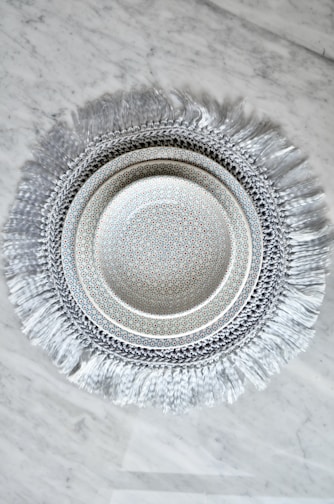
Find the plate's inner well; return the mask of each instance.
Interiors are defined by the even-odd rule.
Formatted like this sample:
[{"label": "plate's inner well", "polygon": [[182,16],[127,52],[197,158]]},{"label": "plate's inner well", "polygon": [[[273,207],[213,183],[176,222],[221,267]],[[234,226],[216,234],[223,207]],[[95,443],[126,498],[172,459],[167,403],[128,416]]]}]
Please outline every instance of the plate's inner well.
[{"label": "plate's inner well", "polygon": [[161,315],[172,314],[187,311],[208,300],[220,285],[223,280],[231,258],[231,239],[226,220],[227,216],[218,202],[209,192],[197,184],[183,178],[170,176],[151,176],[132,183],[115,196],[104,211],[97,229],[95,247],[96,258],[101,270],[103,278],[108,286],[119,299],[137,310],[150,314]]}]

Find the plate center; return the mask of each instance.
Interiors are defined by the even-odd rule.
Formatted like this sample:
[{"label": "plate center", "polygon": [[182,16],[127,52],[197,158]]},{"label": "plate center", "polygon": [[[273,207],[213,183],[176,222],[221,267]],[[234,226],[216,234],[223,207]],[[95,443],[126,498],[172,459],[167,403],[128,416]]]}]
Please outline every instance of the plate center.
[{"label": "plate center", "polygon": [[97,228],[95,243],[95,253],[98,266],[108,287],[120,301],[145,314],[163,316],[172,315],[191,310],[208,301],[218,289],[223,280],[231,259],[231,239],[227,223],[227,216],[215,197],[198,184],[177,176],[159,175],[144,178],[132,183],[118,193],[110,202],[102,215]]}]

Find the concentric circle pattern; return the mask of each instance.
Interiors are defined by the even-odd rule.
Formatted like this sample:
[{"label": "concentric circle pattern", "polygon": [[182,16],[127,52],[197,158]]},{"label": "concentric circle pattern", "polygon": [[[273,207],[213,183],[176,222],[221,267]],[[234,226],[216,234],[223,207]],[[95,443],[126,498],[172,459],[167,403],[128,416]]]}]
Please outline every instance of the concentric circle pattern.
[{"label": "concentric circle pattern", "polygon": [[179,92],[172,96],[152,89],[103,97],[78,111],[71,128],[58,123],[41,143],[32,162],[27,162],[15,205],[5,229],[5,269],[11,296],[29,338],[44,348],[61,371],[80,386],[109,397],[118,404],[152,405],[180,413],[198,404],[211,405],[220,400],[232,401],[240,395],[247,380],[261,388],[282,365],[308,345],[323,296],[330,248],[330,229],[326,216],[322,190],[318,187],[299,150],[291,146],[268,121],[244,116],[239,105],[220,104],[208,98],[201,101]]},{"label": "concentric circle pattern", "polygon": [[[100,168],[84,185],[75,198],[69,210],[64,226],[62,246],[62,259],[65,266],[65,275],[73,295],[88,316],[102,328],[120,339],[151,347],[176,346],[206,338],[227,324],[243,306],[251,294],[257,280],[262,261],[262,231],[255,209],[247,194],[223,167],[204,156],[175,148],[152,148],[137,150],[119,157]],[[107,218],[109,227],[115,220],[105,208],[112,207],[117,200],[119,191],[131,190],[135,180],[145,189],[152,179],[173,180],[173,200],[184,185],[194,188],[198,202],[192,210],[190,230],[193,250],[204,242],[206,258],[201,256],[196,275],[190,271],[193,296],[201,296],[199,306],[190,306],[191,313],[183,310],[175,289],[168,296],[176,308],[174,313],[157,316],[140,314],[140,306],[125,306],[110,288],[106,288],[99,260],[95,261],[96,236],[101,237],[101,223]],[[182,260],[189,258],[184,237],[184,223],[188,224],[183,211],[182,224],[169,214],[170,219],[178,232],[172,248],[179,242]],[[166,236],[171,232],[164,228],[166,222],[166,216],[155,234],[150,230],[144,241],[155,240],[153,250],[156,254],[160,246],[166,247],[165,240],[158,241],[157,237],[162,225]],[[214,272],[211,277],[214,287],[208,296],[205,287],[208,283],[208,269],[210,258]],[[210,221],[200,214],[210,201]],[[230,248],[227,263],[225,248],[218,243],[228,240]],[[183,275],[187,274],[186,269],[172,258],[173,263]],[[193,233],[196,228],[201,231],[200,243],[194,239]],[[127,208],[137,205],[134,190]],[[140,289],[142,299],[145,292],[153,293],[149,284],[145,289]],[[124,268],[129,272],[128,261],[127,257],[122,262]],[[138,287],[138,282],[127,289],[135,292]],[[183,204],[189,203],[189,196],[183,195]],[[161,266],[155,269],[155,275],[161,275]],[[181,303],[192,303],[189,295]],[[185,289],[184,277],[178,288]],[[161,303],[165,308],[167,300],[161,299]],[[167,161],[149,161],[161,158]],[[165,337],[162,341],[153,336]],[[172,283],[175,277],[169,275]],[[173,267],[169,262],[167,268]]]},{"label": "concentric circle pattern", "polygon": [[[175,362],[200,359],[217,351],[229,352],[235,344],[241,345],[243,340],[247,339],[251,331],[263,317],[263,312],[271,305],[268,295],[278,291],[284,264],[282,228],[278,226],[280,218],[275,196],[265,178],[259,175],[254,178],[252,165],[228,146],[228,142],[223,143],[211,133],[210,139],[219,152],[213,151],[210,156],[201,154],[200,150],[207,151],[206,136],[201,133],[188,132],[187,128],[179,128],[177,139],[172,136],[173,128],[157,125],[152,131],[128,132],[119,136],[103,139],[96,150],[80,157],[77,164],[62,181],[71,192],[64,194],[60,186],[50,201],[49,223],[54,222],[57,227],[50,226],[48,230],[50,247],[48,256],[51,260],[50,267],[56,274],[57,284],[62,285],[58,292],[80,325],[82,312],[87,317],[82,328],[86,334],[91,320],[92,325],[87,336],[94,339],[97,345],[114,352],[120,350],[131,358],[140,359],[148,355],[155,360],[165,359],[169,362]],[[197,332],[171,339],[148,337],[126,329],[124,319],[118,320],[118,328],[102,314],[86,295],[73,263],[75,255],[75,239],[83,234],[76,231],[83,208],[89,203],[98,187],[113,173],[144,160],[157,160],[157,145],[159,150],[158,159],[173,159],[198,166],[223,182],[237,200],[244,213],[249,215],[247,221],[251,229],[252,245],[252,260],[257,266],[250,271],[240,297],[230,306],[222,306],[222,318]],[[55,213],[63,212],[66,217],[65,229],[56,217],[52,218]],[[93,281],[94,271],[88,271],[89,282]],[[189,149],[188,135],[193,140],[193,148]],[[74,284],[78,294],[72,290]],[[178,145],[170,148],[170,143]],[[80,209],[76,211],[78,200]],[[85,225],[85,219],[80,223]]]}]

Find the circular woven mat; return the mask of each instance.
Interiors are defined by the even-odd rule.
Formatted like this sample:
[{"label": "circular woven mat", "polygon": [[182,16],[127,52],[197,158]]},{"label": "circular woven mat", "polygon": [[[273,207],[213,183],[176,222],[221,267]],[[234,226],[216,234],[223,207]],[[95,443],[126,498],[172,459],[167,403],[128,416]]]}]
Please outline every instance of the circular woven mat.
[{"label": "circular woven mat", "polygon": [[166,94],[160,90],[150,89],[102,97],[77,111],[70,126],[64,123],[57,124],[36,147],[33,160],[26,162],[15,202],[5,229],[5,271],[12,300],[22,321],[23,329],[33,343],[42,346],[59,369],[79,386],[108,397],[118,404],[154,405],[166,411],[182,412],[194,406],[234,400],[243,392],[247,381],[262,389],[272,374],[308,345],[323,296],[329,254],[330,228],[326,218],[323,194],[299,150],[292,146],[269,121],[244,114],[240,103],[219,103],[208,97],[199,99],[183,93]]}]

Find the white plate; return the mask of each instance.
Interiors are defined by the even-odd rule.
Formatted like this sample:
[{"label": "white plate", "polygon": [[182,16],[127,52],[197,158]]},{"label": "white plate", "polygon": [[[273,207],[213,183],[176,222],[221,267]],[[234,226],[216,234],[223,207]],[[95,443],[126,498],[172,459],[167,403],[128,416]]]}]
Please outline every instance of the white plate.
[{"label": "white plate", "polygon": [[[199,185],[183,178],[169,175],[157,175],[140,179],[130,184],[116,195],[107,206],[102,215],[95,233],[95,255],[101,276],[113,295],[126,304],[132,310],[147,316],[173,316],[192,311],[206,303],[212,298],[223,282],[236,253],[235,237],[231,223],[224,209],[210,193]],[[243,233],[245,250],[248,250],[247,234]]]},{"label": "white plate", "polygon": [[[83,211],[76,233],[76,264],[81,282],[86,292],[97,308],[110,320],[138,334],[166,336],[186,333],[204,327],[223,314],[242,288],[249,270],[251,251],[250,233],[242,211],[234,198],[217,179],[198,167],[180,162],[164,161],[153,161],[134,165],[113,175],[94,193]],[[126,319],[126,327],[121,322]]]},{"label": "white plate", "polygon": [[[201,155],[175,148],[151,148],[129,153],[114,160],[103,167],[90,178],[79,192],[71,206],[64,227],[62,253],[66,276],[75,299],[92,320],[109,332],[127,341],[153,346],[164,346],[184,344],[207,336],[225,325],[238,313],[249,297],[255,284],[261,264],[262,243],[260,225],[251,201],[234,177],[218,164]],[[123,170],[137,160],[141,163]]]}]

